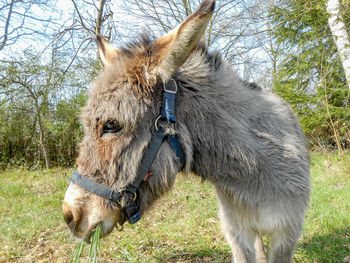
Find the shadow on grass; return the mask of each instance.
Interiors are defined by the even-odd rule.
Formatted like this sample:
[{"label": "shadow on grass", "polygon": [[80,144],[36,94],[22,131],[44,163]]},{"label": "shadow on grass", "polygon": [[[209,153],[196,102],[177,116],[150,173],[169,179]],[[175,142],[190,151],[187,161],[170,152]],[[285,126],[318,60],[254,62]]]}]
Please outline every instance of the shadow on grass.
[{"label": "shadow on grass", "polygon": [[207,262],[214,263],[228,263],[231,259],[231,255],[228,251],[219,249],[201,249],[203,250],[180,251],[173,251],[173,253],[162,255],[158,257],[156,262],[161,263],[173,263],[177,262],[186,263],[203,263]]},{"label": "shadow on grass", "polygon": [[326,235],[315,235],[313,236],[305,242],[299,244],[298,251],[299,256],[301,254],[308,259],[308,262],[326,263],[327,262],[338,263],[342,263],[344,262],[349,263],[350,261],[344,261],[345,257],[350,257],[350,226],[340,229],[336,230]]}]

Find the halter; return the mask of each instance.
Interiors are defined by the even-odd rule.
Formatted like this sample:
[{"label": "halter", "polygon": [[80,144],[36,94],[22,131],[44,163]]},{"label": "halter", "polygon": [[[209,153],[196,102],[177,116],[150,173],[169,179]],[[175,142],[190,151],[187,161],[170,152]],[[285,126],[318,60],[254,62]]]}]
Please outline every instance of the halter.
[{"label": "halter", "polygon": [[[137,175],[133,182],[125,186],[118,191],[112,189],[104,186],[86,177],[79,174],[75,170],[73,173],[73,177],[69,180],[73,183],[88,191],[117,204],[122,210],[124,214],[124,218],[120,224],[122,225],[127,220],[130,224],[134,224],[141,219],[141,214],[139,206],[136,204],[138,197],[137,192],[141,183],[146,180],[151,173],[150,168],[155,158],[162,143],[166,140],[173,149],[183,168],[185,163],[185,155],[180,144],[177,136],[166,134],[164,129],[158,125],[159,120],[164,120],[173,125],[176,123],[175,112],[175,96],[177,92],[177,84],[174,79],[170,79],[167,83],[163,85],[164,90],[163,95],[163,99],[161,113],[156,119],[154,124],[155,132],[143,157],[137,171]],[[128,201],[126,205],[122,207],[122,201],[124,197]]]}]

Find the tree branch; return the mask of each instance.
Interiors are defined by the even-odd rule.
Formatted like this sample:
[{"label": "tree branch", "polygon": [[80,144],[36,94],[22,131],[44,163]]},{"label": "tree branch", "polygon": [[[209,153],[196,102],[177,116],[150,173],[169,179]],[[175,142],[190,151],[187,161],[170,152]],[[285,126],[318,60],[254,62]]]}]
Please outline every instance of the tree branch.
[{"label": "tree branch", "polygon": [[5,46],[7,41],[8,35],[8,30],[10,22],[14,0],[11,0],[11,2],[9,6],[9,10],[8,15],[7,17],[4,31],[3,40],[0,46],[0,52]]}]

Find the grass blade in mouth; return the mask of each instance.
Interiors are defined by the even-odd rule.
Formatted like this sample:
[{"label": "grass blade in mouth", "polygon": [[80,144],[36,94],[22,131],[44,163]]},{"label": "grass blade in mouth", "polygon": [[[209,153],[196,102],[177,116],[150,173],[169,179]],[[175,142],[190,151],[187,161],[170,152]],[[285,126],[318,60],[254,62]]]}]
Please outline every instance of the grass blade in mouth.
[{"label": "grass blade in mouth", "polygon": [[[102,231],[102,227],[99,223],[96,228],[91,235],[90,239],[91,243],[90,245],[88,261],[86,262],[93,263],[97,263],[98,257],[101,261],[100,239]],[[74,251],[73,255],[70,261],[70,263],[80,263],[80,260],[82,257],[83,252],[84,248],[84,240],[81,240]]]},{"label": "grass blade in mouth", "polygon": [[97,262],[97,258],[101,258],[100,245],[101,230],[102,230],[101,224],[98,224],[95,230],[92,234],[91,239],[91,244],[89,252],[89,261],[87,261],[91,263],[95,263]]}]

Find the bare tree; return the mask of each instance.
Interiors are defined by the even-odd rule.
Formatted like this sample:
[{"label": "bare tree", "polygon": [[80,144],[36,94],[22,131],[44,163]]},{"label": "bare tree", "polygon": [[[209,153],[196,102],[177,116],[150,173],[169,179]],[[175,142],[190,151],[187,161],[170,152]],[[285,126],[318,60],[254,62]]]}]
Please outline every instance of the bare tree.
[{"label": "bare tree", "polygon": [[[93,38],[98,34],[103,34],[110,41],[112,37],[116,37],[113,33],[116,27],[116,26],[113,20],[113,14],[110,2],[105,0],[81,1],[71,0],[74,7],[73,20],[72,25],[65,30],[71,30],[78,31],[79,36],[83,36],[84,41],[89,40],[89,44]],[[98,56],[100,63],[101,65],[100,57]],[[85,33],[84,35],[83,30]]]},{"label": "bare tree", "polygon": [[[244,0],[238,1],[217,1],[215,12],[206,32],[206,42],[209,47],[213,47],[220,50],[229,61],[235,64],[245,63],[245,58],[246,54],[260,46],[254,39],[260,32],[264,30],[263,21],[261,16],[259,7],[260,1],[252,1],[248,4]],[[133,1],[123,1],[123,8],[124,12],[128,17],[128,32],[132,29],[139,32],[146,27],[158,35],[162,34],[174,28],[189,15],[200,4],[201,0],[171,0],[167,1],[159,0],[137,0]],[[140,28],[140,21],[143,21],[142,28]]]},{"label": "bare tree", "polygon": [[[69,41],[74,53],[68,66],[72,64],[80,51],[93,52],[90,44],[95,34],[101,34],[110,41],[115,43],[127,39],[131,39],[141,32],[147,31],[154,35],[161,35],[176,27],[182,21],[200,4],[201,0],[145,0],[125,1],[114,3],[104,0],[83,1],[71,0],[73,10],[69,24],[60,29],[55,41],[61,40],[67,50]],[[228,61],[244,71],[245,79],[252,80],[267,79],[261,69],[265,66],[268,69],[272,57],[269,49],[270,43],[267,37],[270,29],[266,25],[266,10],[262,6],[261,1],[255,0],[248,3],[243,0],[237,1],[217,1],[215,12],[206,32],[206,43],[211,48],[220,50]]]},{"label": "bare tree", "polygon": [[2,0],[0,8],[0,26],[1,30],[0,35],[0,51],[2,50],[7,46],[14,45],[18,40],[26,38],[34,39],[40,36],[46,35],[55,29],[53,27],[56,23],[56,19],[51,14],[56,11],[55,8],[54,1],[50,0]]}]

